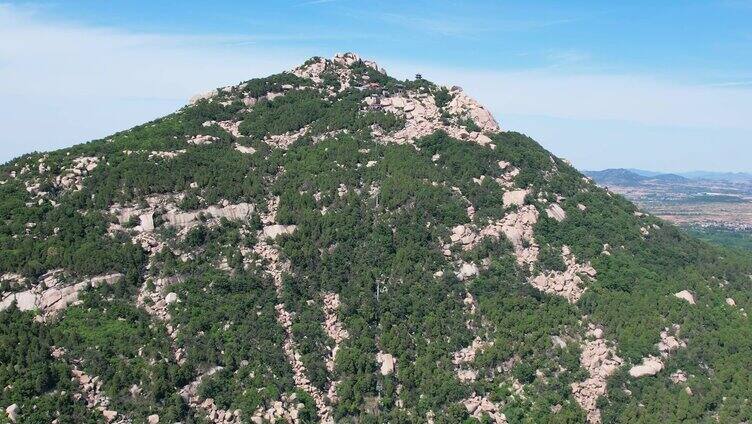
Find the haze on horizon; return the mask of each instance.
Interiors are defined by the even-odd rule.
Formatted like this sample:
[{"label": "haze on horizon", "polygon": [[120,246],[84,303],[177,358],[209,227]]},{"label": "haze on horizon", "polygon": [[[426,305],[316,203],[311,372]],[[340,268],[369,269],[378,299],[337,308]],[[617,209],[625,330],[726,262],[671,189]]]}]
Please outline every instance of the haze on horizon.
[{"label": "haze on horizon", "polygon": [[0,95],[4,100],[0,105],[0,163],[34,150],[50,150],[102,137],[172,112],[195,93],[292,68],[312,55],[329,56],[341,51],[353,51],[380,64],[395,77],[411,78],[416,72],[437,83],[461,86],[492,111],[503,128],[527,133],[557,155],[568,159],[580,169],[637,168],[667,172],[697,171],[752,172],[752,148],[752,34],[752,2],[742,0],[706,1],[675,5],[634,2],[627,5],[543,2],[535,4],[481,1],[464,4],[430,1],[363,3],[344,0],[282,1],[271,4],[252,4],[184,2],[178,7],[143,0],[117,4],[77,0],[62,2],[0,2]]}]

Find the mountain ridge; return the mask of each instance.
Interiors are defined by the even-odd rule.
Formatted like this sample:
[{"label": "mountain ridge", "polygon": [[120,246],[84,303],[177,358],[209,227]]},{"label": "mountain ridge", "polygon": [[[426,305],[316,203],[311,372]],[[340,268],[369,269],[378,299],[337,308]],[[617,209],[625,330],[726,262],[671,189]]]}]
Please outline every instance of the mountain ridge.
[{"label": "mountain ridge", "polygon": [[490,113],[458,87],[442,87],[423,79],[397,81],[374,63],[347,52],[331,59],[313,58],[293,70],[200,94],[178,112],[105,138],[58,151],[22,156],[0,167],[0,273],[3,282],[0,353],[9,366],[0,377],[5,390],[0,397],[8,419],[71,422],[385,422],[635,422],[669,414],[672,419],[742,421],[750,413],[743,370],[750,365],[752,337],[746,315],[752,266],[748,257],[701,243],[597,185],[522,133],[503,131]]}]

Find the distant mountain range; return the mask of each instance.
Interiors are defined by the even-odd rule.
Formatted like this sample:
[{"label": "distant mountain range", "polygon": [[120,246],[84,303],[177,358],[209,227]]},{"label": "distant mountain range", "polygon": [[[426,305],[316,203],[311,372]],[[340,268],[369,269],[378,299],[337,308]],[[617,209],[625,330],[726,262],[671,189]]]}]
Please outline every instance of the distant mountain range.
[{"label": "distant mountain range", "polygon": [[679,173],[666,173],[637,169],[616,168],[597,171],[582,171],[588,176],[592,178],[600,184],[611,185],[635,185],[650,181],[669,183],[685,183],[695,180],[726,181],[731,182],[752,182],[752,173],[742,173],[699,171],[694,171]]}]

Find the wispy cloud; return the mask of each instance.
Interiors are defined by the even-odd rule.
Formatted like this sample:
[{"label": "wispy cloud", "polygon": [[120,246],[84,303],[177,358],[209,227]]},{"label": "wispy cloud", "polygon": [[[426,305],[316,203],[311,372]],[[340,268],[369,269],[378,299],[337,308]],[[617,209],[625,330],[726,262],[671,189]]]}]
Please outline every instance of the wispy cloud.
[{"label": "wispy cloud", "polygon": [[708,84],[706,85],[709,87],[752,87],[752,80],[740,80],[738,81],[730,81]]},{"label": "wispy cloud", "polygon": [[258,76],[266,75],[290,68],[306,57],[319,53],[313,49],[271,49],[253,45],[241,46],[236,44],[254,41],[249,37],[216,35],[198,36],[127,32],[110,28],[82,26],[47,19],[40,9],[0,4],[0,99],[0,126],[3,130],[0,162],[33,149],[45,150],[97,138],[174,111],[192,94]]},{"label": "wispy cloud", "polygon": [[527,31],[576,22],[574,18],[540,20],[509,20],[494,18],[480,17],[469,19],[447,13],[431,15],[425,13],[417,14],[411,14],[403,12],[386,12],[384,13],[377,13],[369,16],[391,25],[395,25],[407,30],[437,35],[470,38],[478,37],[495,32],[510,32]]},{"label": "wispy cloud", "polygon": [[338,0],[309,0],[311,1],[306,1],[299,4],[301,6],[317,5],[321,4],[332,3],[336,2]]}]

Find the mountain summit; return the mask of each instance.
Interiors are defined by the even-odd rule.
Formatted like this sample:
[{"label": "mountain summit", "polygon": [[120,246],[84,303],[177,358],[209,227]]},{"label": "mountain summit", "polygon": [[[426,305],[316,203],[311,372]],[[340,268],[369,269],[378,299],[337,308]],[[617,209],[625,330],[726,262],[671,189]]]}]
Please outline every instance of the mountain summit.
[{"label": "mountain summit", "polygon": [[457,87],[442,87],[421,78],[400,82],[374,63],[347,52],[330,59],[313,58],[293,70],[200,94],[176,113],[105,138],[53,152],[27,154],[0,167],[0,302],[0,404],[11,422],[222,423],[254,422],[455,423],[743,422],[752,419],[752,330],[745,309],[749,307],[752,260],[743,254],[706,245],[602,188],[523,134],[502,130],[487,110]]}]

